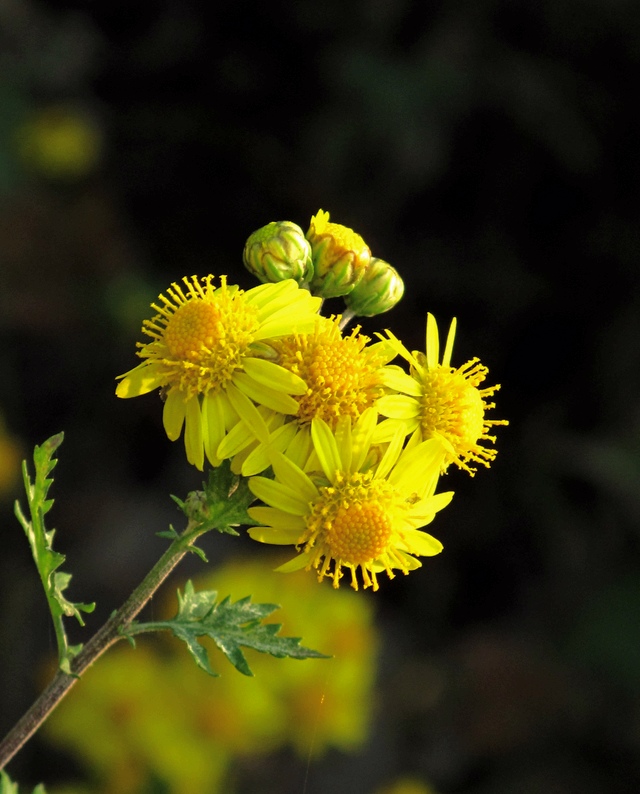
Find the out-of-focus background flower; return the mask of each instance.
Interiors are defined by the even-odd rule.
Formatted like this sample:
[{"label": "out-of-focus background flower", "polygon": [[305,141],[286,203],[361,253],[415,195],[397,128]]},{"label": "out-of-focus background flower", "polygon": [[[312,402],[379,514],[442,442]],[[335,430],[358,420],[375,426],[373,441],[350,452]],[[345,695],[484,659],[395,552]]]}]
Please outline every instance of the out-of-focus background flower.
[{"label": "out-of-focus background flower", "polygon": [[[150,0],[141,3],[7,0],[0,2],[0,599],[0,733],[7,731],[39,692],[55,644],[25,539],[12,514],[12,500],[20,495],[18,459],[54,432],[65,430],[53,495],[58,547],[67,554],[73,599],[99,603],[85,630],[93,632],[138,582],[167,544],[153,533],[181,520],[168,496],[200,486],[201,475],[187,465],[181,445],[166,441],[157,398],[116,401],[113,377],[134,365],[134,345],[151,299],[184,274],[224,273],[246,288],[256,283],[240,264],[248,234],[274,219],[306,224],[320,207],[357,232],[406,279],[406,297],[391,313],[362,323],[368,333],[388,327],[411,348],[422,347],[427,310],[444,326],[457,315],[456,365],[477,354],[502,386],[495,415],[512,423],[498,430],[498,459],[474,478],[452,471],[444,481],[457,495],[432,526],[446,550],[413,573],[356,596],[372,633],[353,692],[322,710],[333,691],[330,671],[304,681],[322,662],[255,662],[257,679],[247,682],[220,659],[221,680],[210,680],[172,648],[145,643],[136,656],[117,648],[86,676],[86,697],[95,707],[81,718],[81,687],[58,720],[20,752],[9,771],[26,785],[43,779],[61,791],[108,792],[111,756],[132,793],[196,791],[175,783],[175,749],[193,730],[207,751],[184,745],[184,767],[209,775],[208,790],[237,794],[436,792],[440,794],[635,794],[640,788],[640,174],[636,89],[640,70],[640,6],[632,2],[414,2],[383,0],[212,4]],[[189,558],[152,608],[158,611],[185,576],[220,578],[236,598],[249,593],[229,572],[238,554],[263,573],[251,591],[272,587],[271,553],[244,537],[204,539],[212,565]],[[340,615],[354,597],[311,582],[317,591],[278,590],[282,621],[304,621],[300,606],[327,598]],[[237,745],[208,716],[225,712],[229,732],[235,719],[253,723]],[[138,741],[97,740],[115,714]],[[312,717],[292,717],[291,695],[307,691]],[[100,681],[121,685],[121,710],[108,707]],[[302,640],[322,644],[320,607]],[[135,699],[164,675],[157,701]],[[164,722],[169,708],[181,730]],[[273,716],[266,732],[263,707]]]}]

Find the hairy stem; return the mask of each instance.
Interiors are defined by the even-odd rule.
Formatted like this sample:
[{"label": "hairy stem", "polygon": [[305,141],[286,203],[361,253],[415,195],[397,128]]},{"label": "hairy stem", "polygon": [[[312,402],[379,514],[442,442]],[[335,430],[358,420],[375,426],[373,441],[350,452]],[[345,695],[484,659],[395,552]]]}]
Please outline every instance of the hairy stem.
[{"label": "hairy stem", "polygon": [[167,577],[181,560],[202,531],[198,531],[199,523],[190,521],[182,534],[176,538],[140,584],[120,608],[115,612],[86,644],[77,656],[71,662],[71,676],[59,670],[51,682],[29,709],[8,734],[0,744],[0,771],[6,765],[40,726],[78,679],[81,674],[112,645],[122,637],[122,632],[139,613]]}]

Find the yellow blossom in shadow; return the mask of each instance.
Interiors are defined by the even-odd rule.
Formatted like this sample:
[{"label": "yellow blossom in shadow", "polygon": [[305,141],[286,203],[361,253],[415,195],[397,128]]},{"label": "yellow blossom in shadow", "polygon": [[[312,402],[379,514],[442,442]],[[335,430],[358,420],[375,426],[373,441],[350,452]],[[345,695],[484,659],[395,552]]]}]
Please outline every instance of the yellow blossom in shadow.
[{"label": "yellow blossom in shadow", "polygon": [[304,393],[292,396],[298,403],[298,411],[270,433],[268,443],[255,442],[248,455],[234,461],[234,469],[246,476],[258,474],[271,465],[269,456],[273,450],[287,453],[311,448],[310,428],[313,418],[320,418],[334,430],[340,418],[349,417],[355,422],[367,408],[373,407],[387,391],[383,386],[386,366],[397,354],[386,341],[371,345],[368,337],[360,333],[359,327],[354,328],[349,335],[343,335],[339,325],[339,318],[318,317],[314,330],[306,334],[293,334],[273,341],[271,345],[276,355],[275,361],[286,370],[306,383],[307,387]]},{"label": "yellow blossom in shadow", "polygon": [[203,743],[180,687],[173,685],[171,666],[149,646],[139,643],[136,649],[124,644],[111,650],[90,669],[45,723],[43,732],[51,742],[76,754],[99,782],[100,790],[106,793],[139,794],[150,775],[165,782],[172,794],[194,794],[201,791],[217,791],[227,770],[228,753],[220,744]]},{"label": "yellow blossom in shadow", "polygon": [[339,587],[343,566],[351,572],[351,586],[357,590],[359,573],[365,588],[378,589],[377,574],[384,570],[391,579],[396,569],[406,574],[422,565],[416,556],[432,556],[442,551],[442,543],[418,528],[431,522],[436,513],[449,503],[453,493],[434,494],[444,455],[440,444],[432,439],[403,450],[404,430],[400,427],[381,457],[371,447],[377,421],[376,409],[368,408],[353,425],[349,416],[341,418],[334,431],[320,418],[313,419],[311,425],[312,452],[306,461],[273,451],[271,458],[275,479],[258,476],[249,479],[249,488],[266,506],[249,508],[249,515],[262,525],[249,528],[250,537],[261,542],[296,546],[299,555],[277,569],[282,572],[315,568],[319,582],[326,576],[331,577],[335,588]]},{"label": "yellow blossom in shadow", "polygon": [[152,308],[158,312],[151,320],[144,320],[142,331],[152,341],[138,344],[142,364],[121,376],[116,393],[121,398],[135,397],[160,388],[164,397],[163,423],[168,437],[174,441],[180,437],[183,427],[187,460],[202,471],[205,455],[213,466],[219,465],[226,453],[220,454],[220,446],[229,430],[242,422],[244,447],[257,438],[267,441],[269,432],[255,405],[285,414],[297,413],[298,404],[291,395],[304,393],[307,387],[303,380],[268,359],[273,355],[268,343],[295,330],[302,332],[313,330],[321,301],[289,279],[275,284],[264,284],[244,292],[221,277],[218,289],[213,286],[214,276],[183,278],[184,288],[175,282]]},{"label": "yellow blossom in shadow", "polygon": [[[207,638],[201,638],[209,649],[213,666],[222,677],[213,679],[196,666],[183,644],[166,633],[159,642],[138,642],[135,649],[123,643],[102,656],[51,715],[43,729],[49,741],[75,755],[97,782],[92,792],[138,794],[153,778],[174,794],[228,794],[232,787],[228,775],[234,760],[264,754],[291,744],[304,759],[333,747],[346,751],[356,750],[366,739],[371,718],[378,642],[370,603],[349,592],[318,588],[303,574],[282,577],[261,562],[239,559],[195,580],[196,589],[218,590],[220,600],[228,593],[238,598],[251,594],[254,602],[281,604],[272,620],[283,623],[283,634],[303,637],[306,644],[333,656],[329,659],[280,659],[246,650],[254,677],[242,676],[224,660]],[[175,596],[156,606],[167,618],[175,612]]]},{"label": "yellow blossom in shadow", "polygon": [[58,105],[45,108],[38,112],[16,131],[16,141],[19,153],[25,163],[32,169],[49,178],[56,179],[78,179],[93,171],[97,166],[101,156],[103,145],[103,135],[95,120],[88,114],[71,106]]},{"label": "yellow blossom in shadow", "polygon": [[288,636],[301,636],[305,644],[333,657],[329,659],[282,660],[247,649],[247,658],[256,678],[237,677],[237,696],[252,697],[251,683],[256,682],[268,691],[278,706],[275,710],[277,735],[293,746],[302,758],[321,754],[330,747],[353,752],[366,740],[374,707],[373,691],[379,642],[371,603],[349,591],[320,588],[302,571],[285,577],[271,569],[276,560],[260,561],[244,560],[232,561],[197,582],[199,588],[218,590],[220,595],[231,593],[240,597],[251,594],[253,601],[279,604],[281,608],[270,619],[283,625],[281,633]]},{"label": "yellow blossom in shadow", "polygon": [[456,328],[455,318],[451,323],[443,356],[440,361],[438,328],[434,316],[427,314],[426,352],[415,351],[411,352],[388,330],[387,337],[396,350],[410,365],[410,375],[397,368],[389,368],[385,373],[385,385],[397,393],[382,398],[377,405],[380,413],[388,419],[379,425],[375,438],[378,442],[388,440],[403,425],[407,434],[412,434],[408,446],[429,439],[437,439],[445,449],[444,470],[451,462],[473,475],[475,471],[471,464],[489,465],[498,452],[484,444],[495,442],[495,437],[489,433],[492,426],[509,424],[506,420],[490,420],[485,417],[485,412],[495,407],[495,403],[486,401],[501,387],[497,385],[479,389],[489,371],[476,357],[457,369],[450,365]]}]

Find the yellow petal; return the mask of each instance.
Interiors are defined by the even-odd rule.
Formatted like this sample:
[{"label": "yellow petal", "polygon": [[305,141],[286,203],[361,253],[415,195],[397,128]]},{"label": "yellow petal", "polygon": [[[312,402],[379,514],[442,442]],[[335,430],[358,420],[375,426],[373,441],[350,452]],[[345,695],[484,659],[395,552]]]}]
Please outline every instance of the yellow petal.
[{"label": "yellow petal", "polygon": [[273,362],[258,358],[246,357],[243,361],[244,371],[256,382],[271,389],[289,394],[304,395],[307,390],[307,385],[303,379],[279,365]]},{"label": "yellow petal", "polygon": [[179,390],[172,390],[168,394],[163,407],[163,424],[168,438],[172,441],[176,441],[180,436],[185,418],[186,408],[184,396]]},{"label": "yellow petal", "polygon": [[294,558],[274,569],[276,572],[288,573],[296,571],[306,567],[306,566],[310,564],[311,558],[311,552],[306,552],[300,554]]},{"label": "yellow petal", "polygon": [[318,490],[310,478],[294,463],[281,453],[274,452],[272,455],[272,464],[274,472],[279,481],[295,491],[302,500],[309,502],[316,500],[319,496]]},{"label": "yellow petal", "polygon": [[439,340],[437,323],[434,316],[428,312],[427,319],[426,342],[426,355],[427,365],[429,369],[433,369],[437,367],[439,363]]},{"label": "yellow petal", "polygon": [[259,522],[263,525],[287,531],[295,531],[299,534],[305,530],[306,526],[304,519],[300,516],[290,514],[276,508],[261,506],[250,507],[247,512],[253,520]]},{"label": "yellow petal", "polygon": [[195,396],[186,402],[185,429],[185,447],[188,461],[199,470],[203,471],[204,459],[204,452],[202,428],[202,417],[200,405],[198,397]]},{"label": "yellow petal", "polygon": [[252,493],[268,505],[275,507],[291,514],[301,516],[306,515],[309,511],[309,502],[287,486],[264,477],[257,476],[249,479],[249,487]]},{"label": "yellow petal", "polygon": [[411,419],[419,416],[420,410],[420,406],[418,402],[414,397],[402,395],[388,395],[380,398],[376,403],[376,406],[381,415],[396,419]]},{"label": "yellow petal", "polygon": [[378,418],[378,413],[375,407],[365,409],[357,421],[352,431],[352,457],[350,471],[359,471],[367,458],[370,449]]},{"label": "yellow petal", "polygon": [[429,534],[418,530],[408,530],[405,534],[405,540],[407,547],[412,554],[418,554],[422,556],[434,556],[438,554],[443,550],[443,546],[441,542]]},{"label": "yellow petal", "polygon": [[410,449],[405,448],[396,465],[389,475],[389,482],[397,487],[401,493],[410,494],[415,492],[420,493],[425,479],[432,477],[435,473],[439,473],[444,457],[444,452],[440,444],[434,440],[427,440]]},{"label": "yellow petal", "polygon": [[421,397],[423,392],[423,386],[414,378],[398,368],[394,367],[386,367],[381,372],[381,378],[383,385],[396,391],[415,397]]},{"label": "yellow petal", "polygon": [[447,338],[444,355],[443,354],[442,366],[449,367],[451,359],[457,324],[456,318],[453,318],[450,326]]},{"label": "yellow petal", "polygon": [[312,419],[311,428],[311,435],[315,450],[325,475],[329,481],[333,483],[335,479],[335,473],[342,470],[342,462],[335,438],[330,428],[321,418],[316,417]]},{"label": "yellow petal", "polygon": [[254,540],[275,545],[295,545],[300,537],[301,530],[287,531],[271,527],[260,527],[249,527],[248,532],[249,536]]},{"label": "yellow petal", "polygon": [[207,458],[213,466],[218,466],[221,459],[217,457],[216,452],[218,447],[225,435],[225,412],[223,402],[220,394],[216,394],[210,392],[203,397],[202,411],[204,448]]},{"label": "yellow petal", "polygon": [[225,435],[214,454],[221,460],[236,456],[257,440],[254,433],[244,422],[240,421]]},{"label": "yellow petal", "polygon": [[295,399],[279,390],[273,389],[260,384],[246,373],[235,373],[232,379],[233,384],[254,402],[260,405],[264,405],[272,410],[290,415],[296,414],[299,409],[299,404]]},{"label": "yellow petal", "polygon": [[267,469],[272,464],[269,456],[272,451],[283,452],[287,447],[296,433],[297,427],[294,423],[288,423],[278,428],[272,433],[268,445],[260,444],[248,454],[242,464],[241,471],[242,475],[246,477],[256,475]]},{"label": "yellow petal", "polygon": [[145,362],[124,375],[120,376],[121,380],[116,389],[116,395],[121,398],[129,398],[142,395],[150,392],[158,388],[164,384],[166,376],[159,368],[151,364]]},{"label": "yellow petal", "polygon": [[246,425],[250,428],[258,439],[264,443],[267,443],[269,439],[269,431],[266,423],[249,397],[237,388],[232,382],[227,385],[227,395],[232,406]]}]

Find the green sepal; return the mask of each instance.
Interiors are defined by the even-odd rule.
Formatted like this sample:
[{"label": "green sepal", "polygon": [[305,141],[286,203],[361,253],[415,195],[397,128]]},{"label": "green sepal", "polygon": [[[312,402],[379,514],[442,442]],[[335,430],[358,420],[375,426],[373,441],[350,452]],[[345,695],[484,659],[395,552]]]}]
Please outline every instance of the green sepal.
[{"label": "green sepal", "polygon": [[40,446],[35,445],[33,458],[35,470],[35,480],[31,481],[26,460],[22,465],[24,483],[31,520],[26,518],[18,501],[15,502],[15,514],[26,534],[45,593],[55,629],[58,647],[59,667],[65,672],[70,673],[70,661],[81,651],[82,645],[69,646],[63,624],[63,617],[75,617],[82,627],[84,623],[81,612],[90,613],[95,609],[95,603],[74,603],[67,599],[64,593],[70,582],[72,575],[58,570],[65,561],[65,556],[52,548],[55,530],[46,530],[44,518],[54,504],[54,500],[46,498],[54,479],[48,476],[58,462],[53,456],[63,440],[64,434],[60,433],[51,437]]},{"label": "green sepal", "polygon": [[210,470],[208,479],[201,490],[190,492],[184,501],[172,494],[172,498],[189,520],[197,524],[202,532],[214,529],[218,532],[237,536],[236,526],[256,524],[247,513],[247,508],[255,501],[255,497],[248,488],[248,479],[235,474],[231,470],[229,461],[224,461],[221,465]]},{"label": "green sepal", "polygon": [[288,657],[296,659],[317,658],[330,658],[323,654],[300,645],[300,638],[277,636],[282,624],[267,624],[261,623],[279,607],[274,604],[260,604],[252,603],[249,596],[232,603],[229,596],[217,602],[217,591],[195,591],[192,582],[187,581],[183,595],[178,591],[178,612],[172,620],[144,623],[133,622],[126,628],[126,636],[154,631],[168,630],[184,642],[197,664],[211,676],[218,675],[211,667],[207,650],[197,639],[202,636],[208,636],[238,671],[247,676],[253,675],[241,648],[245,647],[280,658]]},{"label": "green sepal", "polygon": [[[12,782],[7,773],[0,770],[0,794],[19,794],[19,789],[18,784]],[[47,794],[43,784],[38,784],[33,790],[32,794]]]},{"label": "green sepal", "polygon": [[179,538],[179,534],[171,524],[169,528],[170,529],[161,531],[155,533],[157,537],[168,539],[173,541]]}]

